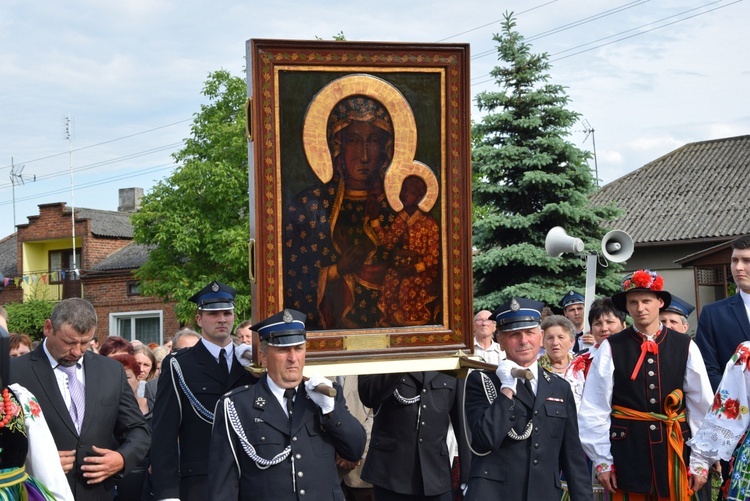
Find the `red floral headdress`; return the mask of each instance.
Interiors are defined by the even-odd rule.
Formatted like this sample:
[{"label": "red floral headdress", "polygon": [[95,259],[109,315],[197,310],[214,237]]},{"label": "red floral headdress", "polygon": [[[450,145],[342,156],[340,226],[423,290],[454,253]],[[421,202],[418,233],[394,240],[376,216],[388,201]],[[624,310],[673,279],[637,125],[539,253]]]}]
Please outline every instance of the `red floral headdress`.
[{"label": "red floral headdress", "polygon": [[627,276],[622,283],[623,293],[633,289],[644,289],[654,291],[662,291],[664,286],[664,282],[663,278],[652,271],[647,269],[643,270],[639,270]]}]

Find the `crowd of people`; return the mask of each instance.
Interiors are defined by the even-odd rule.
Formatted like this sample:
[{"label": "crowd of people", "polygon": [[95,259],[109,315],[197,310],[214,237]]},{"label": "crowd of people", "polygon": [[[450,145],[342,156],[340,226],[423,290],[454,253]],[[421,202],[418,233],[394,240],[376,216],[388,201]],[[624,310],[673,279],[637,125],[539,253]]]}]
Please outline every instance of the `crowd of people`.
[{"label": "crowd of people", "polygon": [[[750,370],[750,236],[733,241],[732,274],[739,293],[705,308],[698,325],[696,342],[687,334],[692,305],[668,292],[661,276],[646,269],[626,275],[620,292],[590,304],[586,333],[580,310],[585,298],[572,290],[559,303],[563,315],[550,314],[544,303],[516,296],[493,311],[479,311],[474,318],[474,351],[491,369],[471,370],[465,378],[434,371],[340,377],[304,376],[307,314],[289,308],[253,325],[243,321],[234,330],[234,289],[215,281],[194,294],[198,332],[186,327],[172,337],[170,346],[148,346],[112,335],[95,344],[96,311],[84,298],[59,301],[44,326],[44,340],[36,346],[25,336],[12,336],[3,355],[3,402],[0,423],[0,499],[85,500],[327,499],[440,501],[498,499],[596,499],[663,500],[714,499],[708,480],[711,469],[722,469],[726,481],[718,499],[735,500],[750,498]],[[266,372],[246,371],[253,331],[260,341],[256,355]],[[729,331],[745,336],[732,351],[726,347]],[[2,314],[0,334],[7,335]]]}]

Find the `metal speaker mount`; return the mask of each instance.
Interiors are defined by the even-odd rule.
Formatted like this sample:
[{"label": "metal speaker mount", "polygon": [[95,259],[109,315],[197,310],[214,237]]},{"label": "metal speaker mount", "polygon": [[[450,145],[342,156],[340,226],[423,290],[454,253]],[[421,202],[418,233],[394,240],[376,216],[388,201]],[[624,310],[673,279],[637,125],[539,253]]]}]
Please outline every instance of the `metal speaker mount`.
[{"label": "metal speaker mount", "polygon": [[547,254],[551,257],[559,257],[564,253],[582,253],[584,250],[584,242],[579,238],[570,237],[563,228],[559,226],[557,226],[548,231],[545,241],[545,247]]}]

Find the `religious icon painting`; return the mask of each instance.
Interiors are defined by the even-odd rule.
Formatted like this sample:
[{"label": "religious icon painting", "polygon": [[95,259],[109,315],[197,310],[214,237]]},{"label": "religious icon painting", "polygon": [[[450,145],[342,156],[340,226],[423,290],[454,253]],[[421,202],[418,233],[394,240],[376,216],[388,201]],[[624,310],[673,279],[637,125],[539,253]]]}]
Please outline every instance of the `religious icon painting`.
[{"label": "religious icon painting", "polygon": [[401,356],[420,352],[451,353],[471,345],[472,292],[471,271],[471,196],[468,45],[264,40],[248,40],[248,115],[250,211],[256,215],[250,222],[253,317],[264,318],[286,307],[305,312],[309,356],[323,358],[363,356]]}]

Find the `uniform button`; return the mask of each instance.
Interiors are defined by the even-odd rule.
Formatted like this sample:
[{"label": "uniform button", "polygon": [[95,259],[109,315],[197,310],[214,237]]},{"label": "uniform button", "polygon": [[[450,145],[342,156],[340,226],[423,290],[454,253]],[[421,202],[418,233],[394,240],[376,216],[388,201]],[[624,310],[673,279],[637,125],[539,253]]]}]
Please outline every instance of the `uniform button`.
[{"label": "uniform button", "polygon": [[652,371],[650,371],[648,372],[648,376],[654,377],[653,376],[656,374]]},{"label": "uniform button", "polygon": [[535,416],[538,415],[538,411],[534,411],[534,414]]},{"label": "uniform button", "polygon": [[652,384],[649,385],[649,389],[653,389],[652,390],[656,388],[656,385],[652,383]]},{"label": "uniform button", "polygon": [[655,404],[656,403],[656,399],[654,398],[652,398],[648,401],[652,404]]},{"label": "uniform button", "polygon": [[510,421],[514,421],[515,420],[515,416],[513,415],[511,415],[509,419]]},{"label": "uniform button", "polygon": [[295,435],[291,440],[296,442],[297,441],[297,437]]},{"label": "uniform button", "polygon": [[422,407],[424,409],[426,409],[427,405],[426,407],[426,404],[423,404]]},{"label": "uniform button", "polygon": [[555,415],[559,415],[559,411],[554,412],[557,414]]},{"label": "uniform button", "polygon": [[267,439],[264,437],[265,436],[261,437],[260,438],[261,441],[265,441]]},{"label": "uniform button", "polygon": [[538,433],[539,429],[538,427],[535,427],[534,432],[537,433]]},{"label": "uniform button", "polygon": [[647,361],[649,364],[653,364],[654,363],[654,359],[652,358],[648,358]]},{"label": "uniform button", "polygon": [[612,438],[616,438],[617,434],[616,432],[612,432],[611,434]]},{"label": "uniform button", "polygon": [[656,425],[652,424],[649,427],[651,431],[656,430]]},{"label": "uniform button", "polygon": [[623,437],[625,436],[625,432],[623,430],[621,433],[620,431],[620,436]]},{"label": "uniform button", "polygon": [[301,453],[300,455],[299,453],[295,455],[295,459],[299,459],[297,460],[301,459],[302,455],[301,457]]},{"label": "uniform button", "polygon": [[536,460],[533,460],[533,464],[536,465],[538,464],[538,460],[534,459]]},{"label": "uniform button", "polygon": [[300,496],[304,496],[306,493],[304,489],[301,489],[299,492]]},{"label": "uniform button", "polygon": [[339,427],[341,426],[341,422],[339,421],[338,420],[335,424],[335,427]]},{"label": "uniform button", "polygon": [[445,382],[444,381],[443,386],[447,386],[447,383]]},{"label": "uniform button", "polygon": [[534,446],[537,450],[539,447],[539,443],[535,443]]},{"label": "uniform button", "polygon": [[423,389],[422,392],[425,393],[428,391],[425,389]]},{"label": "uniform button", "polygon": [[419,443],[422,443],[423,441],[423,439],[421,438],[418,439]]},{"label": "uniform button", "polygon": [[304,476],[304,473],[301,471],[300,470],[297,474],[297,476],[301,478],[302,477]]},{"label": "uniform button", "polygon": [[421,423],[421,426],[424,426],[425,424],[425,423],[423,420]]}]

